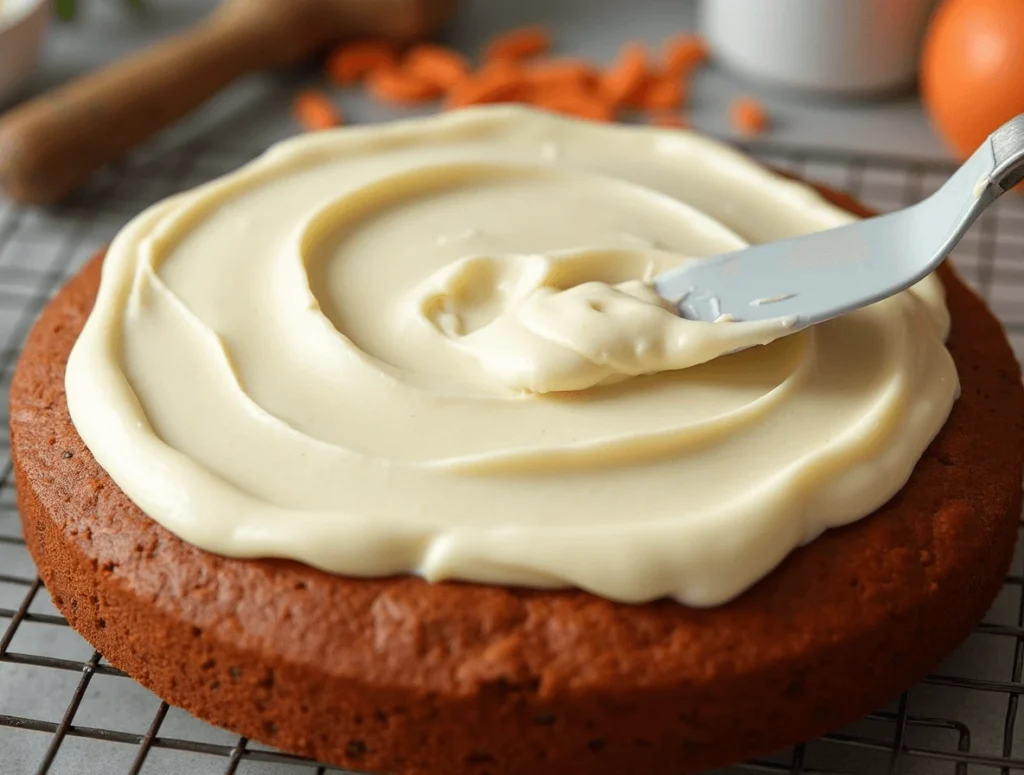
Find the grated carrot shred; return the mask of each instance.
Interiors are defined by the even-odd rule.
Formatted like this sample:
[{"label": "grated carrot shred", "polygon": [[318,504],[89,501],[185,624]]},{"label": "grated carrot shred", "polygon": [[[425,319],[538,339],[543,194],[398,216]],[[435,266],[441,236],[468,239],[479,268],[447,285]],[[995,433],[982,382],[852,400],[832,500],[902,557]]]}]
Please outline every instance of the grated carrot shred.
[{"label": "grated carrot shred", "polygon": [[343,116],[327,95],[322,92],[314,90],[305,90],[298,93],[293,99],[292,108],[293,115],[299,124],[307,131],[319,131],[339,126],[343,123]]},{"label": "grated carrot shred", "polygon": [[601,92],[609,102],[616,106],[629,104],[635,102],[653,75],[646,49],[641,43],[627,43],[621,50],[617,59],[605,72],[601,81]]},{"label": "grated carrot shred", "polygon": [[688,76],[695,69],[707,60],[709,53],[709,49],[705,40],[699,35],[692,33],[685,33],[669,39],[664,46],[664,66],[667,73],[679,76]]},{"label": "grated carrot shred", "polygon": [[441,90],[434,84],[419,78],[415,75],[397,68],[386,68],[377,70],[370,74],[367,80],[367,88],[370,95],[379,101],[390,104],[399,105],[415,104],[432,100],[438,98],[441,94]]},{"label": "grated carrot shred", "polygon": [[530,94],[530,85],[521,67],[514,62],[507,60],[496,60],[487,64],[477,73],[451,91],[445,103],[447,110],[481,104],[514,101],[526,101]]},{"label": "grated carrot shred", "polygon": [[468,60],[460,53],[452,49],[434,44],[424,43],[413,47],[403,61],[402,66],[405,72],[446,92],[467,80],[470,75],[470,66]]},{"label": "grated carrot shred", "polygon": [[686,95],[686,90],[679,78],[675,76],[668,75],[653,79],[647,84],[639,98],[640,107],[648,111],[659,111],[674,110],[683,106]]},{"label": "grated carrot shred", "polygon": [[756,99],[750,96],[744,96],[733,99],[729,109],[731,123],[734,129],[745,136],[752,136],[762,133],[768,128],[770,121],[769,115],[763,105]]},{"label": "grated carrot shred", "polygon": [[340,45],[328,55],[325,65],[327,76],[338,85],[345,86],[353,84],[363,79],[376,69],[393,67],[397,63],[398,53],[394,44],[388,41],[376,40],[362,40]]}]

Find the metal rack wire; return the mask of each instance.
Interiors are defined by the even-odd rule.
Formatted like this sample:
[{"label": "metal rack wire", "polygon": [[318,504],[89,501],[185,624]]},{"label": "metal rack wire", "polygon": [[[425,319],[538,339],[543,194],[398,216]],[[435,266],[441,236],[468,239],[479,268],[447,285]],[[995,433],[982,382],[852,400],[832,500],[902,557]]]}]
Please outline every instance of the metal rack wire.
[{"label": "metal rack wire", "polygon": [[[2,417],[0,445],[0,772],[10,775],[95,771],[105,773],[215,773],[258,772],[278,775],[340,771],[283,754],[207,726],[164,704],[107,663],[69,628],[66,620],[52,608],[25,550],[14,500],[6,416]],[[1024,732],[1017,724],[1019,698],[1024,691],[1024,578],[1018,558],[993,609],[971,638],[935,674],[891,705],[852,727],[756,762],[728,769],[729,773],[827,774],[1024,772]],[[0,202],[0,389],[6,394],[22,342],[41,307],[56,289],[137,210],[159,199],[235,167],[255,155],[256,149],[227,148],[195,142],[134,158],[110,172],[76,200],[52,213],[21,209]],[[961,245],[956,262],[960,271],[988,300],[1007,328],[1019,359],[1024,359],[1024,238],[1024,199],[1008,195],[983,217]],[[916,201],[936,188],[951,170],[944,164],[811,151],[796,152],[762,145],[748,149],[773,165],[847,191],[880,210],[891,209]]]}]

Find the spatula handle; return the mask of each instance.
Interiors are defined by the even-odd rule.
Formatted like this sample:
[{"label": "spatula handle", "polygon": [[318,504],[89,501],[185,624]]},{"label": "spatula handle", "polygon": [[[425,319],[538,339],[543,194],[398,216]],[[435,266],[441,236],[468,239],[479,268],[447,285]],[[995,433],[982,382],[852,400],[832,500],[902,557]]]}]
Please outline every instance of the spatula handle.
[{"label": "spatula handle", "polygon": [[216,13],[200,26],[25,104],[0,120],[0,189],[13,200],[29,204],[50,204],[62,198],[97,170],[192,111],[220,89],[250,71],[279,64],[283,53],[280,39],[291,31],[271,28],[264,16]]}]

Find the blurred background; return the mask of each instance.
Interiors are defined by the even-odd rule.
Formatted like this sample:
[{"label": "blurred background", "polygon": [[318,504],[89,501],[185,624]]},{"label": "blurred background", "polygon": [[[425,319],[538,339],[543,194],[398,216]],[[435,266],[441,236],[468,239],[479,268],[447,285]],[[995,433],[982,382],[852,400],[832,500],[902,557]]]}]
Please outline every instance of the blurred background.
[{"label": "blurred background", "polygon": [[[715,28],[720,51],[712,50],[713,66],[702,68],[693,78],[685,112],[693,126],[712,134],[731,135],[727,106],[739,91],[756,93],[772,115],[771,141],[791,147],[831,148],[945,159],[950,152],[931,127],[905,71],[916,63],[917,46],[934,0],[802,0],[760,0],[752,15],[747,1],[710,0],[711,13],[699,20],[696,0],[631,0],[627,3],[592,0],[463,0],[454,21],[443,29],[441,39],[466,53],[479,54],[488,38],[509,28],[539,22],[551,28],[559,53],[587,56],[598,63],[610,63],[624,43],[637,40],[657,48],[671,34],[698,28],[699,21]],[[198,22],[217,4],[211,0],[77,0],[54,5],[76,6],[73,20],[51,24],[42,43],[39,60],[20,92],[22,96],[39,93]],[[252,77],[236,85],[188,124],[231,137],[242,132],[246,142],[261,143],[296,131],[288,116],[289,89],[316,77],[312,66],[306,71]],[[351,120],[380,120],[404,111],[385,111],[358,93],[336,95]],[[852,79],[881,56],[888,68],[851,97],[843,92],[842,71],[846,66]],[[856,25],[852,54],[836,32]],[[803,69],[806,83],[794,85],[787,73]],[[0,0],[0,6],[32,5],[39,0]],[[801,21],[795,30],[780,12]],[[805,89],[820,74],[819,90]],[[763,62],[756,58],[758,38],[763,50]],[[986,0],[969,0],[981,6]]]},{"label": "blurred background", "polygon": [[[779,148],[890,155],[906,159],[937,160],[963,157],[1000,123],[1024,109],[1024,93],[1017,87],[1024,75],[1020,30],[1024,28],[1024,4],[1014,0],[632,0],[627,4],[610,0],[464,0],[435,38],[466,56],[470,69],[480,68],[488,40],[513,28],[541,25],[552,41],[544,56],[584,58],[600,73],[614,67],[628,45],[643,44],[653,74],[662,64],[665,42],[690,30],[700,35],[710,58],[687,70],[682,101],[673,111],[698,130],[718,136],[750,139],[735,116],[737,98],[753,96],[769,118],[759,138]],[[240,17],[264,15],[274,2],[195,0],[0,0],[0,120],[0,172],[0,184],[4,183],[4,157],[13,155],[9,124],[20,101],[42,94],[198,25],[219,5],[241,10]],[[185,86],[168,74],[162,79],[138,79],[138,91],[161,94],[169,113],[185,116],[163,140],[201,135],[211,142],[259,147],[300,130],[290,106],[297,88],[318,86],[348,122],[378,121],[437,109],[437,101],[410,101],[397,110],[359,88],[344,88],[323,73],[324,45],[319,56],[288,56],[299,64],[266,72],[269,55],[248,57],[242,45],[232,48],[237,68],[219,62],[211,79],[224,85],[216,98],[193,111]],[[373,0],[297,0],[293,5],[328,6],[365,11]],[[374,17],[386,16],[395,3],[379,3]],[[628,110],[618,112],[618,120],[637,120]],[[70,128],[60,142],[74,143]],[[281,40],[295,36],[282,26]],[[176,106],[189,101],[189,111]]]}]

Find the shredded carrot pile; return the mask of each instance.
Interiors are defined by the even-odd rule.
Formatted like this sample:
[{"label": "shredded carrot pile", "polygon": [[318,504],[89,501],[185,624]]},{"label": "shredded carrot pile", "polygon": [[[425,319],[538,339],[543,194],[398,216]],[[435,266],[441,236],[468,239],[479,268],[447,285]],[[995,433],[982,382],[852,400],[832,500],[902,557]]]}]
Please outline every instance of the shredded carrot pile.
[{"label": "shredded carrot pile", "polygon": [[[582,58],[552,56],[553,36],[544,26],[529,26],[502,32],[485,45],[480,63],[475,66],[464,54],[436,43],[419,43],[403,50],[384,40],[361,40],[345,43],[332,51],[325,62],[325,74],[334,85],[362,87],[374,100],[398,107],[438,101],[447,110],[488,103],[519,102],[563,114],[603,122],[633,117],[663,128],[688,129],[686,114],[690,80],[708,59],[708,46],[700,36],[688,32],[667,39],[658,53],[637,41],[625,43],[611,63],[600,64]],[[307,130],[319,130],[342,123],[341,113],[324,93],[307,91],[295,97],[294,111],[297,122]],[[745,135],[760,133],[769,127],[768,114],[760,103],[749,97],[740,97],[729,106],[729,117],[734,130]]]}]

